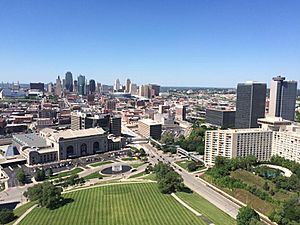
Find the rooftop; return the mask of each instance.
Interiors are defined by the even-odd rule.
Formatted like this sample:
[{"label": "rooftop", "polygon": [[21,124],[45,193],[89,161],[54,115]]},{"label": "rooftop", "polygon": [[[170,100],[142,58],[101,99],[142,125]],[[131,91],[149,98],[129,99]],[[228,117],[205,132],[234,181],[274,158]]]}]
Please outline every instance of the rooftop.
[{"label": "rooftop", "polygon": [[280,125],[288,125],[292,124],[292,122],[288,120],[286,120],[280,117],[268,117],[264,118],[259,118],[258,121],[259,124],[265,124]]},{"label": "rooftop", "polygon": [[13,140],[24,146],[24,145],[28,146],[33,147],[33,146],[38,148],[47,147],[47,144],[45,139],[34,133],[31,133],[27,134],[19,134],[13,135]]},{"label": "rooftop", "polygon": [[142,119],[138,121],[141,122],[150,126],[151,125],[161,125],[161,123],[159,123],[151,119]]},{"label": "rooftop", "polygon": [[46,134],[47,137],[53,137],[55,141],[58,141],[60,139],[70,139],[84,137],[99,135],[101,135],[105,134],[105,131],[101,128],[92,128],[80,130],[74,130],[70,129],[59,131],[53,129],[47,128],[44,129],[40,131]]}]

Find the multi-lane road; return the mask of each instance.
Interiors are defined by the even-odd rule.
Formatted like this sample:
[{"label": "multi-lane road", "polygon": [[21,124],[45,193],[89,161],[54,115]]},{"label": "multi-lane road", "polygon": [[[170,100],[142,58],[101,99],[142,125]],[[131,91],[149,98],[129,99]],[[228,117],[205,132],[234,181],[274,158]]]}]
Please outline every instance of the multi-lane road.
[{"label": "multi-lane road", "polygon": [[162,153],[155,148],[148,144],[140,144],[150,156],[149,158],[151,163],[157,163],[159,160],[172,165],[176,170],[182,177],[185,185],[195,192],[199,194],[220,209],[225,212],[229,215],[234,218],[237,216],[240,206],[235,203],[229,199],[225,197],[218,192],[212,189],[204,183],[198,178],[193,174],[188,173],[178,168],[174,162],[174,158]]}]

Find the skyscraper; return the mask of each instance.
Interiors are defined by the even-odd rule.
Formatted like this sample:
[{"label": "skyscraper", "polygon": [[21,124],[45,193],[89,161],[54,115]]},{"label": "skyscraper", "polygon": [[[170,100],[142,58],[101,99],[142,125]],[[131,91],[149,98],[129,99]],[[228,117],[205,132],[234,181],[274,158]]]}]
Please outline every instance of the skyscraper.
[{"label": "skyscraper", "polygon": [[58,96],[61,96],[62,94],[62,86],[60,78],[60,76],[58,76],[58,78],[56,80],[55,94]]},{"label": "skyscraper", "polygon": [[86,87],[85,88],[86,83],[85,80],[86,82],[85,76],[81,75],[79,75],[77,81],[78,79],[78,93],[79,95],[83,95],[87,94],[85,93]]},{"label": "skyscraper", "polygon": [[275,117],[282,117],[282,118],[287,120],[294,121],[295,117],[295,110],[297,91],[297,82],[295,81],[291,81],[285,80],[285,77],[277,76],[272,79],[271,83],[270,96],[269,115]]},{"label": "skyscraper", "polygon": [[130,91],[131,80],[130,79],[126,79],[125,86],[125,92],[129,93]]},{"label": "skyscraper", "polygon": [[91,79],[89,82],[89,93],[91,94],[95,92],[96,88],[96,84],[95,80]]},{"label": "skyscraper", "polygon": [[132,83],[131,82],[129,91],[132,95],[136,95],[137,93],[138,88],[137,84]]},{"label": "skyscraper", "polygon": [[119,78],[118,80],[117,78],[115,82],[114,89],[115,91],[119,91],[121,87],[120,82]]},{"label": "skyscraper", "polygon": [[258,118],[263,118],[265,115],[266,88],[266,83],[250,82],[244,83],[239,83],[237,87],[237,94],[236,109],[235,128],[254,128],[259,127],[257,121]]},{"label": "skyscraper", "polygon": [[186,117],[187,105],[178,105],[176,106],[176,110],[175,119],[181,121],[187,120],[186,119]]},{"label": "skyscraper", "polygon": [[65,89],[71,92],[73,92],[73,79],[72,74],[71,72],[67,72],[65,75]]},{"label": "skyscraper", "polygon": [[155,84],[150,84],[153,94],[153,96],[159,96],[160,90],[160,86]]},{"label": "skyscraper", "polygon": [[78,93],[78,81],[76,80],[74,80],[73,89],[74,92],[77,93]]}]

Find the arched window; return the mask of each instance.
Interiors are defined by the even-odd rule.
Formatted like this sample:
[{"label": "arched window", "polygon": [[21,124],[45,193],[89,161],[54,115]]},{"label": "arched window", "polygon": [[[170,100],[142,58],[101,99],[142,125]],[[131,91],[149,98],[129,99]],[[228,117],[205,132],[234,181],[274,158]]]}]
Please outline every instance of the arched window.
[{"label": "arched window", "polygon": [[100,147],[99,142],[94,142],[93,145],[93,152],[95,153],[99,151],[100,149]]},{"label": "arched window", "polygon": [[74,150],[73,146],[69,145],[71,146],[68,146],[66,150],[67,152],[67,157],[75,156],[74,155]]},{"label": "arched window", "polygon": [[80,148],[81,152],[82,157],[83,155],[87,155],[87,145],[84,143],[83,143]]}]

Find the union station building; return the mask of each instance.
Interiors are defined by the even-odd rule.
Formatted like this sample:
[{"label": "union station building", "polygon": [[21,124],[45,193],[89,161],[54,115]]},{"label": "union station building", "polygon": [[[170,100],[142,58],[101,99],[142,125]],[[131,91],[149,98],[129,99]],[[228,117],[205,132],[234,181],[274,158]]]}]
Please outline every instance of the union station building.
[{"label": "union station building", "polygon": [[116,137],[109,135],[101,128],[92,128],[81,130],[75,130],[69,129],[60,131],[49,128],[46,128],[41,130],[38,134],[34,133],[14,135],[12,145],[16,147],[21,155],[26,158],[27,164],[32,165],[63,160],[101,153],[114,150],[118,150],[125,146],[125,139],[121,137]]}]

